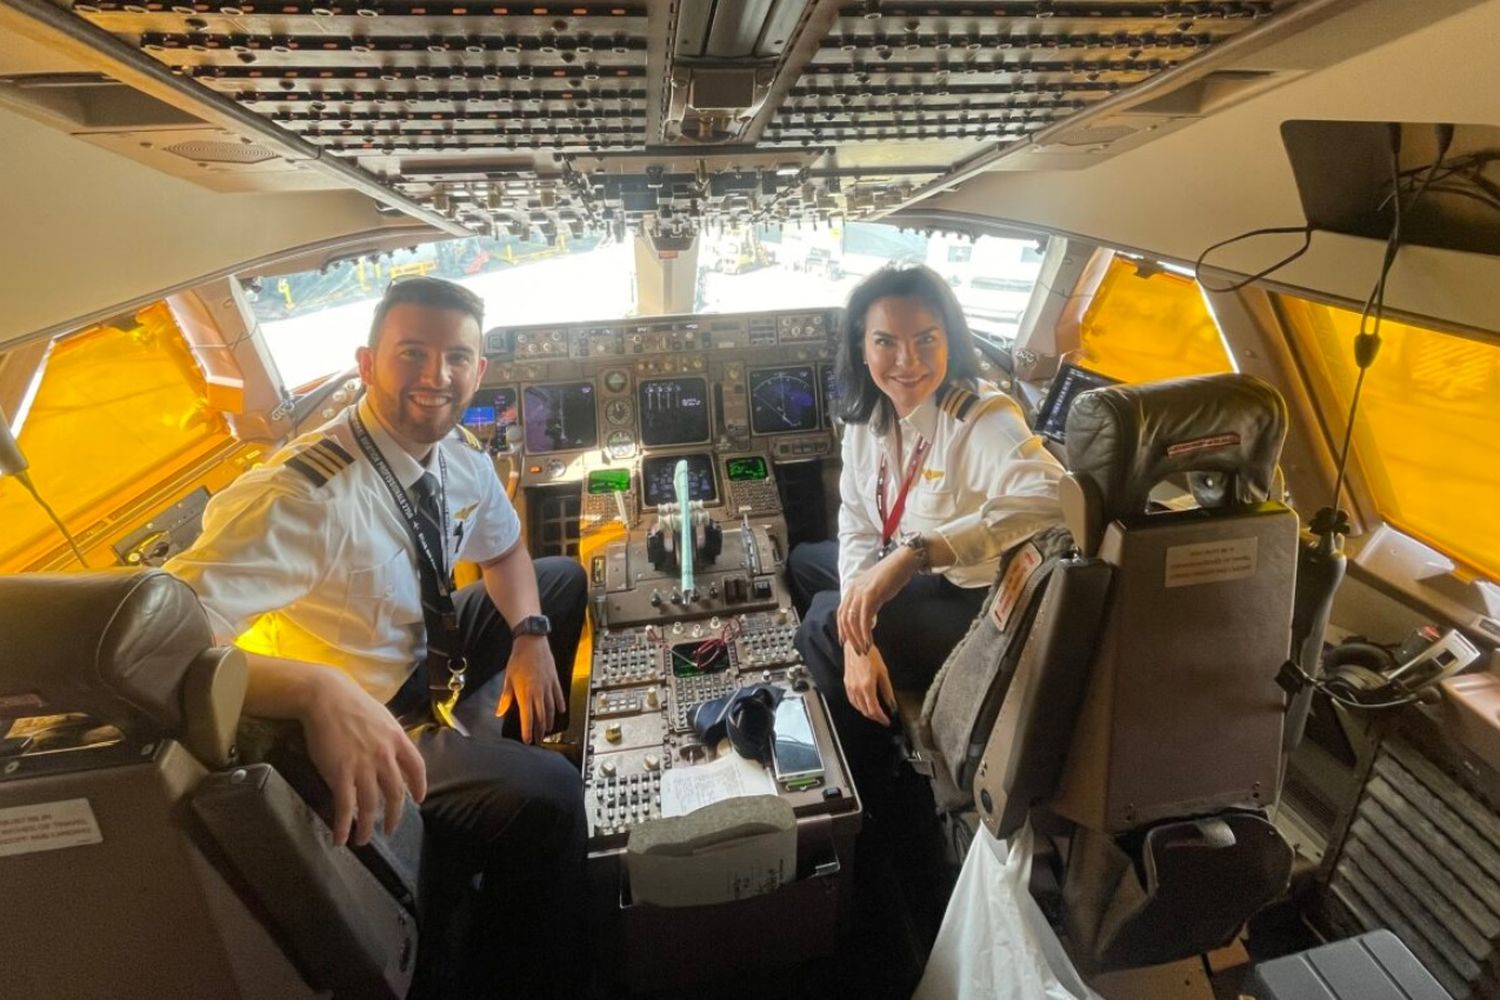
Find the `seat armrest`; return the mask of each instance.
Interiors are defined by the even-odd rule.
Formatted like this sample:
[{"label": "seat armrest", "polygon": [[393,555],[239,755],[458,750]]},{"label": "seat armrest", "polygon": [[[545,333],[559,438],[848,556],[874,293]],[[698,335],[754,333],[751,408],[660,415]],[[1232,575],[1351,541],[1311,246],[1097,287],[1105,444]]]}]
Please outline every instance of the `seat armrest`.
[{"label": "seat armrest", "polygon": [[[311,986],[342,996],[395,1000],[405,996],[414,973],[417,944],[417,918],[349,849],[334,846],[329,828],[270,765],[257,764],[209,775],[192,795],[192,810],[265,915],[271,928]],[[403,815],[403,823],[421,822],[414,809]]]},{"label": "seat armrest", "polygon": [[187,749],[210,769],[227,767],[234,747],[235,733],[243,707],[248,681],[248,673],[245,654],[233,646],[208,648],[193,660],[185,674],[182,690],[184,725],[182,741]]}]

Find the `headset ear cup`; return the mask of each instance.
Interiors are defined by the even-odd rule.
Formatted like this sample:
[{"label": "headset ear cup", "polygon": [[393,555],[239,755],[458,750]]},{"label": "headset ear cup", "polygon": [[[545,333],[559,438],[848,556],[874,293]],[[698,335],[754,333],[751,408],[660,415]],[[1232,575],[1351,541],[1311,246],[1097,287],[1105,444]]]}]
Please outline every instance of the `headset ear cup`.
[{"label": "headset ear cup", "polygon": [[1390,683],[1385,673],[1394,670],[1397,664],[1394,654],[1383,646],[1358,638],[1348,640],[1326,651],[1323,660],[1324,682],[1346,690],[1356,701],[1374,701],[1390,688]]},{"label": "headset ear cup", "polygon": [[1332,675],[1340,668],[1347,665],[1358,666],[1381,674],[1398,666],[1394,654],[1383,646],[1363,640],[1348,640],[1324,652],[1323,667],[1326,674]]},{"label": "headset ear cup", "polygon": [[1349,663],[1337,667],[1329,674],[1328,683],[1338,683],[1355,691],[1373,693],[1387,687],[1389,682],[1384,675],[1361,665]]}]

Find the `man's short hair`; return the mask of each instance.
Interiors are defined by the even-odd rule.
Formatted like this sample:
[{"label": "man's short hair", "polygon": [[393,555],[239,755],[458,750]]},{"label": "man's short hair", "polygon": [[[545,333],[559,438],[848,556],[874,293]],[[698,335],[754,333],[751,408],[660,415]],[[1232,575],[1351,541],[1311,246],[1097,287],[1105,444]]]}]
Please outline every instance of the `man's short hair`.
[{"label": "man's short hair", "polygon": [[376,347],[381,329],[389,311],[399,304],[410,304],[439,309],[452,309],[461,311],[472,317],[481,331],[483,330],[483,300],[473,292],[455,283],[436,278],[422,276],[402,279],[391,283],[376,307],[370,329],[367,344],[372,349]]}]

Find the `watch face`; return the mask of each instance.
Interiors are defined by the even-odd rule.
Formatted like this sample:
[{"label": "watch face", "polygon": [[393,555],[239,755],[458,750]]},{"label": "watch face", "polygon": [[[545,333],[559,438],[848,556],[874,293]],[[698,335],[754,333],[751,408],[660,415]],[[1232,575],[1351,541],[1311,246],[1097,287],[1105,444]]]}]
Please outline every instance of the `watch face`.
[{"label": "watch face", "polygon": [[512,636],[531,635],[549,635],[551,631],[550,621],[545,615],[536,615],[523,618],[512,632]]}]

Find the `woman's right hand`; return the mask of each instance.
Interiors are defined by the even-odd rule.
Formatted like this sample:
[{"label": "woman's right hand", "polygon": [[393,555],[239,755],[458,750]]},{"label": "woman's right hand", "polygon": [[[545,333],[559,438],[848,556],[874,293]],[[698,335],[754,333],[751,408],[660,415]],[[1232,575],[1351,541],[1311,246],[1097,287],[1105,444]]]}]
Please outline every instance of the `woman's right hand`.
[{"label": "woman's right hand", "polygon": [[850,642],[844,645],[844,679],[846,694],[851,705],[865,717],[884,726],[891,725],[887,709],[894,709],[895,699],[888,669],[877,647],[871,644],[867,653],[860,653]]}]

